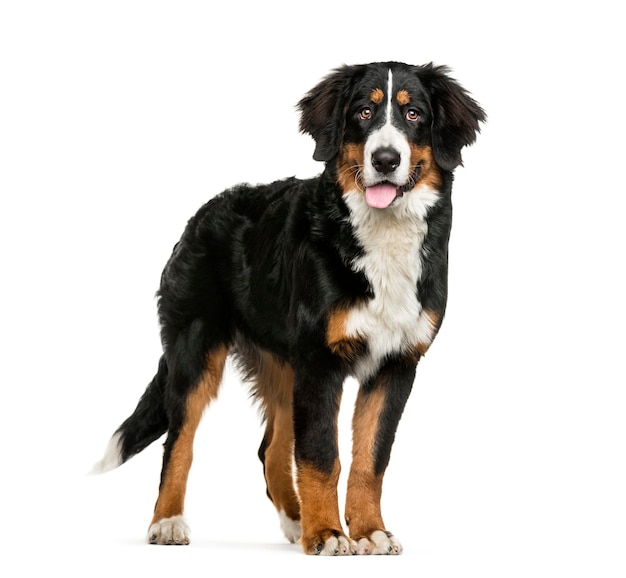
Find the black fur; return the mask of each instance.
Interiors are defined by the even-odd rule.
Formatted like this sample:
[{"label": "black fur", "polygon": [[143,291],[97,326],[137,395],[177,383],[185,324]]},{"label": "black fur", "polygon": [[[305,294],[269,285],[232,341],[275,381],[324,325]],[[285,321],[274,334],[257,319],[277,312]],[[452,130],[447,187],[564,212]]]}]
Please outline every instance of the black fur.
[{"label": "black fur", "polygon": [[[227,346],[234,355],[244,350],[261,350],[290,365],[294,372],[293,405],[296,463],[306,463],[329,475],[337,459],[336,420],[343,382],[368,349],[365,341],[352,357],[338,354],[327,345],[328,315],[339,308],[350,309],[375,297],[373,287],[364,272],[352,266],[366,251],[357,238],[338,172],[338,159],[346,143],[363,143],[372,129],[354,119],[374,88],[384,83],[388,69],[412,92],[412,105],[420,108],[423,122],[405,129],[406,137],[415,146],[431,147],[441,178],[440,199],[427,216],[428,233],[423,242],[422,272],[414,291],[423,308],[437,312],[439,324],[445,311],[447,291],[447,249],[452,213],[451,204],[452,170],[461,163],[461,148],[473,143],[485,113],[449,75],[446,67],[378,63],[338,68],[314,88],[297,104],[301,114],[300,129],[315,138],[315,159],[326,162],[324,171],[319,177],[303,180],[292,178],[262,186],[239,185],[213,198],[192,217],[163,272],[157,301],[164,353],[158,371],[132,415],[118,430],[121,436],[121,461],[127,460],[167,431],[163,472],[183,423],[186,399],[206,368],[207,354]],[[387,396],[375,449],[375,470],[380,475],[387,466],[396,428],[413,383],[419,353],[392,352],[378,370],[361,385],[365,394],[386,387]],[[268,440],[264,438],[258,456],[264,461]]]}]

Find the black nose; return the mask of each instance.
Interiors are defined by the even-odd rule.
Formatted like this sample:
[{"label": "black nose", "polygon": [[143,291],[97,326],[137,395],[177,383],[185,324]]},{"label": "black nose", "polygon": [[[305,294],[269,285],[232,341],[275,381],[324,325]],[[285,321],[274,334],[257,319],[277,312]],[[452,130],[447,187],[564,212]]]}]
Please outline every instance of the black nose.
[{"label": "black nose", "polygon": [[394,149],[390,147],[384,147],[376,150],[372,155],[372,163],[374,168],[380,173],[387,174],[395,170],[399,165],[401,161],[400,154]]}]

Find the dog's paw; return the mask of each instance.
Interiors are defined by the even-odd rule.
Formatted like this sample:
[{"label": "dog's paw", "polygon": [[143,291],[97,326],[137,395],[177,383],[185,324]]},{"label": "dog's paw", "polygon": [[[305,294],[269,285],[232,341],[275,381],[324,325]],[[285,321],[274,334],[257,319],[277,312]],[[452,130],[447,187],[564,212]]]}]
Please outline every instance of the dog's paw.
[{"label": "dog's paw", "polygon": [[369,537],[360,538],[357,542],[357,553],[360,555],[397,555],[402,553],[402,547],[398,540],[390,533],[380,530],[378,530],[371,533]]},{"label": "dog's paw", "polygon": [[150,544],[169,545],[188,545],[190,541],[190,530],[182,515],[178,515],[169,518],[165,518],[151,525],[149,529],[147,539]]},{"label": "dog's paw", "polygon": [[292,543],[296,543],[301,538],[302,532],[301,524],[300,520],[294,520],[289,517],[282,509],[279,513],[279,516],[281,528],[286,538]]},{"label": "dog's paw", "polygon": [[334,530],[327,530],[309,538],[302,538],[302,545],[306,554],[332,556],[352,555],[357,553],[357,543],[346,536],[342,533]]}]

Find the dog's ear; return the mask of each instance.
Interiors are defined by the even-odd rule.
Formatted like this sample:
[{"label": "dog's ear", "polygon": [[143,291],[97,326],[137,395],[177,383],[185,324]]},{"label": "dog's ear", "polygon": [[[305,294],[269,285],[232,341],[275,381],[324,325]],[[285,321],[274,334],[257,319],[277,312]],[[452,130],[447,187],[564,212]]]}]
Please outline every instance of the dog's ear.
[{"label": "dog's ear", "polygon": [[301,114],[300,121],[300,128],[301,132],[310,134],[316,142],[316,147],[312,158],[318,161],[328,161],[335,157],[339,151],[345,126],[345,110],[354,80],[358,73],[360,67],[343,65],[332,72],[321,81],[300,100],[297,107]]},{"label": "dog's ear", "polygon": [[434,66],[432,63],[421,68],[419,76],[423,83],[430,91],[433,117],[432,126],[432,144],[434,157],[439,166],[445,170],[452,170],[462,163],[461,149],[475,142],[477,134],[480,130],[479,122],[485,122],[487,117],[484,111],[476,101],[471,98],[465,89],[449,76],[449,69],[444,66]]}]

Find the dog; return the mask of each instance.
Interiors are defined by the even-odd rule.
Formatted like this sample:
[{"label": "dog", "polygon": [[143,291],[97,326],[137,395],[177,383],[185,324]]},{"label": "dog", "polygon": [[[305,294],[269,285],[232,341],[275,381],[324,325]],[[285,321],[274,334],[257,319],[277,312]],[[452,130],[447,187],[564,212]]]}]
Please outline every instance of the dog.
[{"label": "dog", "polygon": [[[265,431],[259,451],[269,497],[277,511],[286,539],[300,543],[306,554],[398,554],[403,550],[398,539],[384,527],[380,504],[383,479],[398,424],[413,383],[417,365],[439,331],[446,309],[448,245],[452,214],[451,193],[454,169],[462,163],[461,149],[474,143],[487,114],[444,66],[383,62],[337,67],[299,101],[300,129],[315,141],[313,158],[324,163],[323,173],[311,179],[290,178],[266,185],[238,185],[210,199],[189,221],[163,272],[157,296],[163,352],[155,375],[131,416],[116,430],[95,470],[101,472],[116,468],[166,433],[159,493],[147,540],[154,544],[189,544],[189,532],[183,513],[195,431],[208,404],[217,396],[227,356],[232,356],[262,409]],[[339,473],[337,418],[344,381],[351,376],[360,382],[353,415],[353,450],[345,503],[346,534],[339,516],[337,488]]]}]

